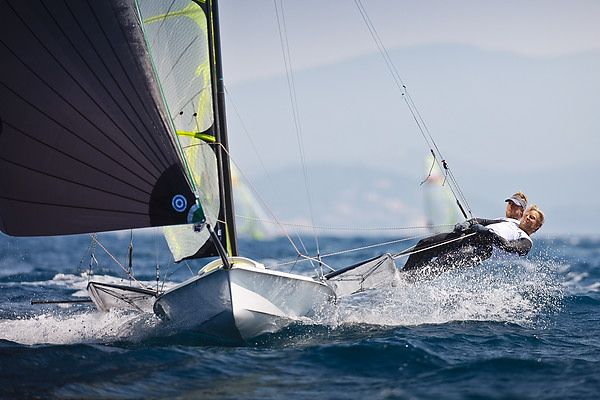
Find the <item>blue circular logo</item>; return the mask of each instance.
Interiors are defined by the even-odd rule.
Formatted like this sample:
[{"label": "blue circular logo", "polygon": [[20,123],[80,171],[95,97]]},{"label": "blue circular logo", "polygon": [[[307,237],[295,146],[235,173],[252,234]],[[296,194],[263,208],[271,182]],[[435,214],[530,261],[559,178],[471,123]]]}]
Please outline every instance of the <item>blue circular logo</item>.
[{"label": "blue circular logo", "polygon": [[178,194],[173,197],[172,202],[172,207],[178,212],[182,212],[186,210],[187,206],[187,202],[186,198],[182,195]]}]

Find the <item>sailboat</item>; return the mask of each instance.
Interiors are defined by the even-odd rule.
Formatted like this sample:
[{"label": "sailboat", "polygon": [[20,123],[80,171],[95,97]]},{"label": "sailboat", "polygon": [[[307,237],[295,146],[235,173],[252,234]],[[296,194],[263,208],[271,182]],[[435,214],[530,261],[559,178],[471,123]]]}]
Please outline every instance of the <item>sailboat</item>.
[{"label": "sailboat", "polygon": [[266,269],[261,263],[238,255],[220,52],[218,8],[215,0],[143,0],[118,0],[67,2],[0,0],[0,220],[0,231],[13,236],[49,236],[161,227],[176,262],[207,257],[213,258],[193,278],[165,290],[89,281],[88,292],[97,309],[104,312],[119,308],[153,313],[180,330],[194,330],[223,339],[243,340],[278,330],[303,317],[312,317],[341,297],[378,286],[371,269],[385,266],[392,275],[396,270],[392,259],[370,260],[367,264],[350,268],[333,275],[311,277]]},{"label": "sailboat", "polygon": [[438,233],[439,227],[442,226],[447,227],[462,221],[459,211],[454,200],[452,192],[448,185],[444,182],[446,178],[436,161],[434,156],[431,154],[426,157],[425,164],[428,172],[427,177],[422,183],[424,191],[424,204],[426,219],[427,217],[426,225],[432,227],[432,233]]},{"label": "sailboat", "polygon": [[91,2],[0,1],[1,114],[0,160],[0,230],[12,236],[48,236],[162,226],[176,261],[219,255],[191,279],[161,293],[147,288],[90,282],[87,289],[98,309],[104,311],[121,307],[153,312],[182,329],[194,329],[220,338],[244,339],[275,331],[301,317],[312,315],[336,299],[335,291],[322,279],[267,270],[258,262],[237,256],[219,49],[217,4],[210,1],[149,1],[119,0]]}]

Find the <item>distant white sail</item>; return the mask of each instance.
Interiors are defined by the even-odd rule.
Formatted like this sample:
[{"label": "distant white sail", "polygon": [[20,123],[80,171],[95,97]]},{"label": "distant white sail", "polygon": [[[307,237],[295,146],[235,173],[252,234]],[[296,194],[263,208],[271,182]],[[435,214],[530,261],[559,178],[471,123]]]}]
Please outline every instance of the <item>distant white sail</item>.
[{"label": "distant white sail", "polygon": [[[445,183],[445,178],[437,163],[434,163],[433,156],[429,155],[426,159],[425,165],[427,169],[427,173],[431,172],[428,178],[423,184],[424,192],[424,197],[425,213],[428,225],[433,227],[439,225],[451,225],[463,220],[457,206],[450,188],[449,184]],[[431,230],[442,231],[448,229],[441,226],[441,228],[434,228]]]}]

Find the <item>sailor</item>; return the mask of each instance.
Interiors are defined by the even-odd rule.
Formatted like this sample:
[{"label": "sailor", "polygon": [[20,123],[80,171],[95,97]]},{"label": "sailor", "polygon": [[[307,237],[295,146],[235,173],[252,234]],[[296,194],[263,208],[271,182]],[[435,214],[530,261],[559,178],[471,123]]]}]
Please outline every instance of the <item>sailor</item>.
[{"label": "sailor", "polygon": [[403,269],[408,270],[419,269],[428,263],[433,259],[447,253],[473,241],[479,239],[467,235],[468,231],[477,224],[485,226],[505,221],[509,221],[518,225],[527,205],[527,197],[520,191],[505,200],[507,204],[504,218],[496,219],[485,219],[475,218],[456,225],[453,232],[437,234],[420,240],[413,249]]},{"label": "sailor", "polygon": [[460,246],[455,246],[443,253],[438,253],[437,258],[416,268],[405,270],[409,273],[408,280],[417,281],[432,279],[444,272],[455,269],[473,267],[480,264],[488,258],[492,258],[499,261],[505,260],[509,256],[524,256],[531,250],[533,243],[530,236],[541,227],[545,219],[544,213],[534,204],[525,213],[518,225],[512,220],[505,220],[488,225],[476,224],[467,231],[474,234],[460,241]]},{"label": "sailor", "polygon": [[472,229],[480,234],[489,236],[492,244],[500,250],[521,256],[527,255],[533,244],[530,236],[538,230],[544,222],[545,218],[544,214],[536,205],[532,205],[525,213],[519,224],[507,223],[512,221],[507,221],[503,223],[496,223],[481,227],[477,226]]}]

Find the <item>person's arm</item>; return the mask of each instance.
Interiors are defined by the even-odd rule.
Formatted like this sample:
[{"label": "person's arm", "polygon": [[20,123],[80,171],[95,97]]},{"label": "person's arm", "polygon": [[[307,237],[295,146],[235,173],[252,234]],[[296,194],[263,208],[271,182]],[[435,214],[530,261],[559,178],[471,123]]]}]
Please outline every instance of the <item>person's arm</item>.
[{"label": "person's arm", "polygon": [[478,224],[485,226],[496,223],[504,222],[504,220],[500,219],[487,219],[479,218],[475,218],[472,220],[476,221],[471,225]]},{"label": "person's arm", "polygon": [[481,225],[486,226],[495,223],[503,222],[505,220],[497,219],[489,219],[477,218],[473,218],[467,220],[462,223],[456,224],[454,230],[456,232],[464,232],[472,228],[476,225]]},{"label": "person's arm", "polygon": [[506,239],[492,232],[489,233],[492,235],[492,243],[502,250],[507,252],[516,253],[520,256],[524,256],[530,251],[532,247],[532,243],[530,239],[524,238],[519,239],[510,242]]},{"label": "person's arm", "polygon": [[523,238],[512,241],[509,241],[505,238],[497,234],[484,226],[478,224],[473,226],[472,230],[480,235],[480,237],[485,238],[502,250],[508,252],[515,253],[521,256],[527,255],[532,247],[532,241],[527,238]]}]

